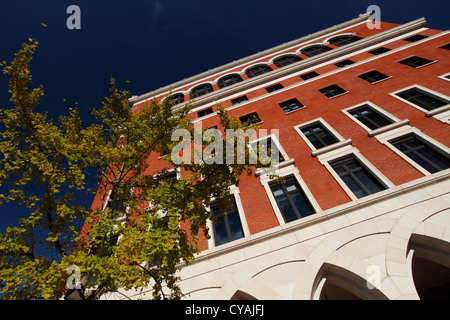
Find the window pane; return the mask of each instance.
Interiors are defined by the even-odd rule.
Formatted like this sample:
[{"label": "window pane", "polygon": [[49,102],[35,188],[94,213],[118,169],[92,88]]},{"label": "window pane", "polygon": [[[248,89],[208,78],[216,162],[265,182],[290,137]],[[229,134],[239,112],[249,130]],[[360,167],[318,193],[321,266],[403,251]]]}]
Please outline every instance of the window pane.
[{"label": "window pane", "polygon": [[220,245],[229,242],[225,224],[225,217],[223,216],[217,219],[217,223],[214,224],[215,238],[215,243],[216,245]]},{"label": "window pane", "polygon": [[373,130],[387,125],[392,123],[393,122],[389,119],[388,119],[372,109],[370,106],[366,105],[365,106],[356,110],[350,112],[350,114],[358,120],[369,128]]},{"label": "window pane", "polygon": [[241,223],[238,212],[237,211],[235,212],[227,215],[227,217],[229,224],[231,240],[236,240],[241,238],[244,236]]},{"label": "window pane", "polygon": [[293,209],[286,196],[278,198],[277,199],[277,203],[286,223],[293,221],[297,219],[298,219]]},{"label": "window pane", "polygon": [[414,89],[407,92],[398,94],[400,97],[413,103],[427,110],[432,110],[439,107],[446,105],[447,103],[443,101],[429,93],[425,93],[416,89]]},{"label": "window pane", "polygon": [[294,204],[301,216],[301,217],[305,217],[310,215],[315,212],[314,211],[307,199],[305,195],[299,190],[296,192],[291,194],[291,197]]},{"label": "window pane", "polygon": [[349,175],[348,175],[341,176],[342,179],[346,185],[347,185],[357,198],[361,198],[368,195],[354,179]]}]

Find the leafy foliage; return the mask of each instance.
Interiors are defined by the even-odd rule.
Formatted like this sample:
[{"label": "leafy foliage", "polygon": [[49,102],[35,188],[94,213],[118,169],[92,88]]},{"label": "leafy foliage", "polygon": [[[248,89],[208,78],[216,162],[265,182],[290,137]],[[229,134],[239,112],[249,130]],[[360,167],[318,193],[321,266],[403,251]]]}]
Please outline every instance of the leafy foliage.
[{"label": "leafy foliage", "polygon": [[[112,78],[110,93],[99,109],[92,112],[98,122],[83,128],[78,109],[71,108],[68,116],[61,116],[57,122],[49,119],[48,114],[36,111],[44,93],[43,86],[31,89],[32,80],[30,64],[38,44],[36,39],[24,44],[10,64],[2,63],[4,73],[9,79],[9,93],[13,107],[0,109],[0,185],[9,189],[0,195],[0,204],[15,202],[26,207],[30,213],[28,217],[21,219],[19,225],[7,229],[0,237],[0,291],[3,299],[60,299],[67,289],[68,267],[74,264],[81,269],[82,290],[86,299],[97,299],[104,293],[117,291],[120,284],[125,290],[151,287],[155,299],[176,299],[181,297],[177,274],[182,265],[192,263],[198,248],[199,233],[203,231],[208,236],[206,223],[210,216],[206,208],[213,199],[223,208],[231,206],[228,187],[239,182],[239,177],[244,173],[251,174],[253,166],[242,164],[175,163],[170,156],[166,157],[167,169],[155,175],[149,173],[151,152],[168,152],[179,142],[170,140],[175,129],[185,129],[193,139],[196,132],[188,117],[191,106],[187,104],[174,110],[174,103],[170,98],[151,102],[137,114],[133,113],[129,103],[129,92],[118,90]],[[94,179],[99,187],[96,193],[106,206],[93,209],[77,204],[77,196],[82,192],[92,192],[87,181],[94,168],[96,172]],[[224,129],[246,128],[235,119],[231,119],[219,104],[218,114]],[[166,179],[169,168],[183,173],[183,179]],[[57,257],[49,258],[44,251],[56,249]]]}]

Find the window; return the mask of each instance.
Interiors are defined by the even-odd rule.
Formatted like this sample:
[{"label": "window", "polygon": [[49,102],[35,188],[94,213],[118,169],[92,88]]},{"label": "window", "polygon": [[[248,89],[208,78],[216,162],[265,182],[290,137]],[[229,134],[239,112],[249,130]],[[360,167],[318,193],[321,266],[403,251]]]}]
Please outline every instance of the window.
[{"label": "window", "polygon": [[258,65],[251,68],[250,68],[245,72],[248,77],[250,78],[258,76],[271,71],[273,70],[267,65]]},{"label": "window", "polygon": [[184,94],[182,93],[177,93],[170,95],[170,97],[175,104],[180,104],[184,102]]},{"label": "window", "polygon": [[408,136],[397,139],[390,142],[393,146],[429,172],[429,173],[433,173],[450,168],[450,159],[442,154],[438,152],[433,148],[424,143],[420,140],[413,134]]},{"label": "window", "polygon": [[335,66],[336,66],[340,68],[341,68],[345,67],[354,63],[352,60],[346,59],[346,60],[336,63]]},{"label": "window", "polygon": [[190,93],[191,99],[199,97],[208,93],[212,92],[213,90],[212,86],[209,84],[202,84],[204,85],[200,85],[193,89],[192,89]]},{"label": "window", "polygon": [[449,43],[445,45],[440,47],[440,48],[448,50],[450,50],[450,43]]},{"label": "window", "polygon": [[403,40],[410,42],[414,42],[427,38],[427,36],[418,34],[413,36],[412,36],[405,39]]},{"label": "window", "polygon": [[199,118],[213,113],[213,111],[212,107],[208,107],[210,108],[207,108],[197,112]]},{"label": "window", "polygon": [[416,56],[415,56],[408,58],[398,62],[413,68],[418,68],[429,64],[433,62],[433,61],[423,58]]},{"label": "window", "polygon": [[243,81],[241,77],[237,74],[233,74],[231,75],[225,76],[221,78],[218,80],[218,84],[219,88],[223,88],[234,84],[239,82]]},{"label": "window", "polygon": [[281,89],[284,88],[280,83],[273,85],[266,88],[267,92],[273,92]]},{"label": "window", "polygon": [[320,92],[326,96],[326,97],[331,98],[335,97],[347,92],[343,89],[336,85],[331,85],[326,87],[318,90],[320,91]]},{"label": "window", "polygon": [[388,76],[382,73],[375,70],[368,72],[358,76],[360,78],[368,82],[373,84],[386,79],[390,78],[390,76]]},{"label": "window", "polygon": [[248,101],[247,95],[246,97],[245,95],[240,97],[239,97],[231,100],[232,104],[235,105],[239,104],[243,102]]},{"label": "window", "polygon": [[391,49],[383,47],[382,47],[375,49],[368,52],[374,55],[378,55],[382,54],[391,50]]},{"label": "window", "polygon": [[294,98],[287,101],[283,102],[279,104],[282,110],[286,113],[287,113],[304,108],[304,107],[298,100]]},{"label": "window", "polygon": [[298,56],[291,54],[293,55],[286,55],[282,57],[274,59],[274,64],[279,68],[283,67],[301,60]]},{"label": "window", "polygon": [[262,121],[257,113],[258,112],[255,112],[242,116],[239,118],[242,124],[248,124],[246,125],[256,124]]},{"label": "window", "polygon": [[[278,159],[272,159],[275,160],[279,163],[285,161],[285,156],[284,158],[283,154],[277,145],[273,140],[271,136],[258,140],[257,145],[258,148],[266,148],[267,152],[268,153],[264,152],[267,156],[267,157],[272,158],[272,155],[274,151],[278,154]],[[256,150],[255,153],[260,154],[259,150]],[[253,147],[256,143],[257,142],[252,142]],[[274,157],[276,156],[275,154]]]},{"label": "window", "polygon": [[311,143],[316,149],[319,149],[332,144],[338,142],[338,139],[327,130],[319,121],[313,124],[306,127],[301,128],[301,131],[304,135]]},{"label": "window", "polygon": [[311,72],[310,72],[300,76],[303,80],[306,80],[319,76],[319,74],[317,72],[313,71]]},{"label": "window", "polygon": [[425,91],[418,88],[413,88],[406,91],[395,94],[401,98],[411,103],[424,109],[429,111],[443,106],[450,102],[445,100],[444,99]]},{"label": "window", "polygon": [[304,193],[301,189],[295,177],[290,177],[285,179],[284,183],[280,182],[270,184],[270,188],[280,211],[283,217],[285,222],[287,223],[312,214],[315,213],[313,208]]},{"label": "window", "polygon": [[221,211],[216,203],[213,203],[210,208],[212,217],[216,220],[213,225],[214,237],[215,245],[218,246],[244,237],[244,234],[235,199],[232,208],[228,209],[225,213]]},{"label": "window", "polygon": [[368,104],[364,104],[364,105],[360,107],[349,112],[351,115],[353,117],[359,121],[372,130],[391,124],[393,121],[380,113],[376,111]]},{"label": "window", "polygon": [[324,45],[316,45],[304,49],[300,52],[303,54],[309,57],[312,57],[325,52],[326,52],[333,49]]},{"label": "window", "polygon": [[360,37],[352,35],[341,35],[343,36],[338,36],[333,38],[329,41],[330,43],[339,47],[342,46],[352,43],[361,39]]},{"label": "window", "polygon": [[361,198],[366,196],[380,191],[386,188],[365,168],[364,168],[354,156],[350,156],[343,159],[330,163],[332,168],[357,198]]}]

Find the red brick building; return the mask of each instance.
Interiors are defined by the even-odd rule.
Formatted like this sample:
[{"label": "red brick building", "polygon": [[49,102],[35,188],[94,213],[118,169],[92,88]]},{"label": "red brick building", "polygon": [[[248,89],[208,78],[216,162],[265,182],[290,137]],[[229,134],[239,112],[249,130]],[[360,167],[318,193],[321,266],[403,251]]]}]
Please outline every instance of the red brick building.
[{"label": "red brick building", "polygon": [[[241,117],[256,113],[260,120],[259,127],[268,131],[273,146],[277,146],[282,157],[277,173],[287,179],[284,184],[273,182],[263,171],[249,177],[243,176],[238,186],[230,189],[235,198],[235,207],[225,217],[213,206],[211,213],[223,217],[221,226],[211,226],[211,240],[201,239],[203,250],[193,265],[183,269],[181,286],[188,299],[254,298],[259,299],[330,299],[347,298],[376,299],[413,299],[442,296],[449,293],[450,262],[446,256],[450,251],[450,32],[428,29],[424,18],[401,25],[382,21],[380,29],[367,27],[368,14],[227,64],[131,99],[135,113],[153,99],[164,99],[171,92],[178,105],[195,98],[192,121],[205,127],[220,126],[216,113],[216,98],[232,116]],[[154,153],[152,170],[156,173],[167,164]]]}]

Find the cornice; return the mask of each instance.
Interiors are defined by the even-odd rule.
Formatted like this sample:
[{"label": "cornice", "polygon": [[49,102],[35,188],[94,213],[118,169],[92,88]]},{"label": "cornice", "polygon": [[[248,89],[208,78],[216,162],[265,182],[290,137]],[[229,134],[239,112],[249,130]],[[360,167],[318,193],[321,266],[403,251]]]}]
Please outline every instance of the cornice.
[{"label": "cornice", "polygon": [[367,20],[370,15],[369,13],[365,13],[356,18],[347,21],[342,23],[302,37],[291,41],[254,54],[231,62],[182,80],[160,88],[156,90],[134,97],[130,98],[130,103],[135,104],[141,102],[144,100],[158,96],[179,87],[184,87],[201,79],[213,76],[227,70],[235,68],[241,65],[256,61],[268,55],[274,54],[280,51],[286,50],[292,47],[298,46],[319,37],[345,29],[358,24]]}]

